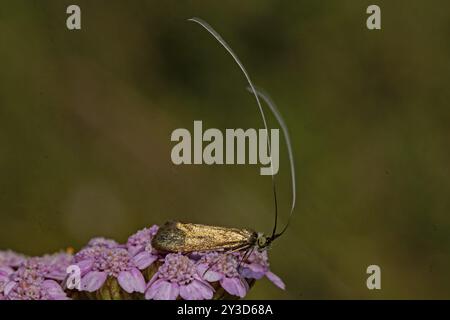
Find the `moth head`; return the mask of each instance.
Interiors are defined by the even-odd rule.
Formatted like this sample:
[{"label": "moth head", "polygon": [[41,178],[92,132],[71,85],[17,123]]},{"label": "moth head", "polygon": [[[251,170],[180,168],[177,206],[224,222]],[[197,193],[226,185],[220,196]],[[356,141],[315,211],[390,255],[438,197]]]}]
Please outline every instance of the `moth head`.
[{"label": "moth head", "polygon": [[256,243],[257,248],[260,250],[262,250],[266,248],[270,245],[271,241],[271,238],[262,233],[258,233]]}]

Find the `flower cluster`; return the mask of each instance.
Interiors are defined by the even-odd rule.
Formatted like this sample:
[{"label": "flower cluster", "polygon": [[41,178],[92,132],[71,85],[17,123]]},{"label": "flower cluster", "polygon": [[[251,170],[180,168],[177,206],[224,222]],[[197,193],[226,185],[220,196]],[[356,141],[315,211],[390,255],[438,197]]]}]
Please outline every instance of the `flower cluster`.
[{"label": "flower cluster", "polygon": [[2,263],[0,266],[0,300],[62,300],[69,299],[61,285],[66,275],[65,270],[72,262],[72,256],[66,253],[59,253],[37,257],[26,258],[23,256],[8,251],[6,252],[0,252],[0,260]]},{"label": "flower cluster", "polygon": [[125,244],[121,244],[111,239],[97,238],[90,240],[86,246],[74,254],[64,252],[38,257],[28,257],[9,251],[0,251],[0,300],[52,300],[75,299],[134,299],[173,300],[178,299],[191,300],[245,298],[252,284],[265,276],[277,286],[284,290],[285,286],[280,278],[270,271],[267,251],[235,252],[214,251],[206,252],[197,252],[189,254],[159,252],[153,248],[151,242],[158,230],[157,225],[141,230],[130,236]]}]

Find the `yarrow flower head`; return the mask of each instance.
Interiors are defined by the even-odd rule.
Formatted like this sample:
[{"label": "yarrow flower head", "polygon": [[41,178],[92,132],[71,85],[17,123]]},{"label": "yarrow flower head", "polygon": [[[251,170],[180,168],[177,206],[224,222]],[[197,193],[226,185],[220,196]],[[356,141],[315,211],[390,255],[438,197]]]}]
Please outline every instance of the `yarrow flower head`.
[{"label": "yarrow flower head", "polygon": [[9,281],[4,286],[3,291],[4,299],[11,300],[64,300],[68,299],[66,294],[58,282],[47,277],[51,272],[52,266],[48,264],[45,258],[39,257],[35,258],[31,258],[26,261],[15,271],[9,275]]},{"label": "yarrow flower head", "polygon": [[99,247],[114,248],[119,247],[119,244],[114,240],[101,237],[97,237],[92,239],[88,242],[87,247]]},{"label": "yarrow flower head", "polygon": [[81,280],[81,291],[93,292],[99,290],[104,284],[108,277],[116,278],[122,289],[129,293],[136,292],[143,293],[145,289],[145,280],[142,274],[135,266],[131,259],[131,257],[126,249],[119,247],[111,248],[104,246],[92,246],[84,249],[75,255],[75,263],[80,269],[82,277]]},{"label": "yarrow flower head", "polygon": [[164,263],[159,269],[150,281],[147,287],[145,294],[145,299],[164,300],[174,300],[180,297],[186,300],[197,300],[212,299],[214,292],[214,288],[201,278],[196,262],[181,254],[168,254],[165,258]]},{"label": "yarrow flower head", "polygon": [[133,258],[133,261],[136,266],[137,267],[142,270],[148,267],[159,258],[158,253],[152,248],[151,242],[153,238],[157,232],[159,227],[155,225],[149,228],[145,228],[141,230],[129,237],[126,246],[130,254]]},{"label": "yarrow flower head", "polygon": [[50,255],[45,255],[40,258],[42,263],[48,267],[46,277],[50,279],[61,281],[65,279],[67,275],[67,268],[73,263],[74,259],[73,255],[69,254],[65,252],[61,252]]},{"label": "yarrow flower head", "polygon": [[5,250],[7,251],[0,251],[0,267],[5,267],[16,268],[22,264],[26,259],[27,258],[23,255],[10,250]]},{"label": "yarrow flower head", "polygon": [[248,283],[239,272],[238,267],[239,269],[240,258],[239,254],[211,252],[204,255],[199,262],[199,269],[204,279],[210,282],[220,282],[221,287],[229,294],[243,298],[247,293],[249,289]]},{"label": "yarrow flower head", "polygon": [[265,276],[273,283],[278,287],[284,290],[285,286],[284,282],[276,275],[270,271],[269,266],[267,251],[261,251],[254,250],[247,259],[242,260],[242,265],[240,271],[243,277],[258,280]]}]

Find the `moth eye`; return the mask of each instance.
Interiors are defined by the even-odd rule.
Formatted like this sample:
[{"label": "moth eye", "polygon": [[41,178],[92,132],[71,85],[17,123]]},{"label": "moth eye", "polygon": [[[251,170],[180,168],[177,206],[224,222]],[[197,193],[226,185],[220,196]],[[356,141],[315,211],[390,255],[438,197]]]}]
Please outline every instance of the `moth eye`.
[{"label": "moth eye", "polygon": [[262,237],[258,239],[258,245],[261,247],[265,245],[266,243],[266,239]]}]

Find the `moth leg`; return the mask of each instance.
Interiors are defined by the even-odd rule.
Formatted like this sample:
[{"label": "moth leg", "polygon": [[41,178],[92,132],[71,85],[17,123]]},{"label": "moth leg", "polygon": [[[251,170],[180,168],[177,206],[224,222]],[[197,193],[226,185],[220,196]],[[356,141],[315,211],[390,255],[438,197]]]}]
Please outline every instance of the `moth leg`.
[{"label": "moth leg", "polygon": [[246,260],[253,251],[255,247],[250,245],[244,245],[244,246],[225,252],[225,254],[228,254],[245,250],[244,254],[241,259],[237,267],[237,271],[239,271],[239,269],[243,261]]},{"label": "moth leg", "polygon": [[228,254],[237,252],[245,250],[251,247],[251,246],[246,244],[246,245],[241,246],[237,248],[227,251],[224,252],[224,254]]},{"label": "moth leg", "polygon": [[246,250],[241,260],[240,261],[237,269],[239,270],[243,262],[245,262],[250,256],[253,252],[255,248],[256,247],[251,247],[251,248]]},{"label": "moth leg", "polygon": [[[251,247],[249,245],[245,245],[238,248],[232,250],[226,251],[222,254],[229,254],[240,251],[245,250],[247,250],[246,252],[248,251],[247,249]],[[206,273],[215,265],[219,262],[220,257],[213,263],[203,272],[202,277],[203,278]],[[239,266],[238,267],[239,269]]]},{"label": "moth leg", "polygon": [[203,279],[205,275],[212,267],[218,263],[219,259],[218,259],[213,263],[203,272],[202,277]]}]

